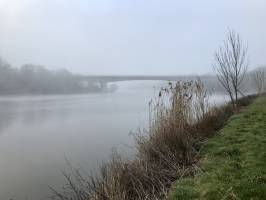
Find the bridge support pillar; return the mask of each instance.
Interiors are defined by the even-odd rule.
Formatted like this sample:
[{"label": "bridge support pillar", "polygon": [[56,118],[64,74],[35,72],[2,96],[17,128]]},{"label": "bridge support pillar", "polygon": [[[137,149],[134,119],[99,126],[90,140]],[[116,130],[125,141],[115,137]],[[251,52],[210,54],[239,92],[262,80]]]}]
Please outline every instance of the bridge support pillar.
[{"label": "bridge support pillar", "polygon": [[101,91],[105,92],[106,90],[107,92],[108,88],[107,82],[101,81],[100,83],[100,87]]}]

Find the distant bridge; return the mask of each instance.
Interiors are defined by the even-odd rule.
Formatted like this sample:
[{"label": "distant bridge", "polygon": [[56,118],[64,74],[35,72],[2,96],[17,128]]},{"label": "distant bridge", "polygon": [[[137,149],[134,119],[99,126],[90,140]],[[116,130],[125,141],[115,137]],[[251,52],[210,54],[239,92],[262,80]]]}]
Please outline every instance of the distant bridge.
[{"label": "distant bridge", "polygon": [[95,75],[92,75],[88,76],[78,76],[78,79],[81,81],[97,81],[102,82],[100,81],[109,82],[116,82],[125,81],[144,80],[161,80],[170,81],[189,80],[194,79],[197,77],[195,76],[155,76],[137,75],[99,75],[101,76]]},{"label": "distant bridge", "polygon": [[153,80],[172,81],[192,80],[194,80],[198,77],[196,76],[158,76],[138,75],[92,75],[84,76],[80,75],[76,77],[83,85],[96,84],[103,90],[107,89],[108,83],[115,82],[128,81],[147,80]]}]

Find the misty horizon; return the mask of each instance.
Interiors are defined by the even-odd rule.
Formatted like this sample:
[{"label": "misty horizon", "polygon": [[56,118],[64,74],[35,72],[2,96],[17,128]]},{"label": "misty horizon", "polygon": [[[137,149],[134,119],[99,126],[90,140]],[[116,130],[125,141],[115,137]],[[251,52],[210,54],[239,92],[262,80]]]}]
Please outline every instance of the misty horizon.
[{"label": "misty horizon", "polygon": [[266,49],[266,29],[263,25],[266,15],[265,11],[266,2],[262,0],[229,1],[215,2],[208,0],[199,2],[189,1],[178,1],[168,0],[163,2],[157,1],[133,1],[105,0],[89,2],[81,0],[76,1],[50,0],[45,1],[39,0],[2,0],[0,4],[0,29],[1,33],[0,42],[0,56],[15,67],[30,63],[42,65],[49,69],[54,70],[64,68],[76,74],[99,75],[172,75],[207,74],[212,72],[213,53],[223,41],[228,28],[235,29],[249,46],[249,56],[251,63],[250,70],[266,63],[264,53]]},{"label": "misty horizon", "polygon": [[[145,76],[155,76],[153,77],[160,76],[215,76],[215,73],[212,71],[200,74],[195,72],[194,73],[186,74],[165,74],[118,74],[111,73],[109,74],[102,73],[96,74],[91,74],[79,72],[75,73],[68,68],[59,68],[53,69],[38,63],[25,63],[20,66],[14,66],[10,64],[7,60],[1,57],[0,56],[0,61],[1,61],[9,65],[10,65],[11,68],[18,69],[22,68],[24,66],[29,65],[42,67],[46,69],[51,71],[55,71],[66,70],[74,75],[79,75],[90,76],[94,77],[93,76],[130,76],[128,77],[135,76],[140,76],[138,77]],[[261,66],[256,66],[256,68],[260,67],[264,67],[266,65],[259,65]]]},{"label": "misty horizon", "polygon": [[83,200],[225,199],[230,198],[266,199],[263,169],[266,165],[266,160],[260,159],[266,155],[265,147],[266,113],[266,11],[266,0],[226,0],[220,1],[204,0],[5,0],[0,1],[0,199]]}]

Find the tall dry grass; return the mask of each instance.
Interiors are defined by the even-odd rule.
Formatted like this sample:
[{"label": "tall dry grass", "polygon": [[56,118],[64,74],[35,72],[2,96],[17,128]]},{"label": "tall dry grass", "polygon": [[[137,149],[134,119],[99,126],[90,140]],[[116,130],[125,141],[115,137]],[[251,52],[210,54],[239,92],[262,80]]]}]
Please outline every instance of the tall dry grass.
[{"label": "tall dry grass", "polygon": [[136,134],[136,156],[132,159],[127,159],[116,153],[113,154],[109,161],[101,166],[99,172],[94,175],[81,175],[80,170],[71,169],[69,173],[63,173],[67,181],[67,184],[60,193],[52,188],[53,193],[52,199],[69,200],[154,200],[165,199],[168,191],[174,181],[185,176],[193,175],[197,170],[196,164],[197,160],[197,154],[202,142],[207,138],[211,136],[219,129],[223,126],[226,121],[233,113],[233,109],[230,104],[217,108],[210,108],[209,106],[207,93],[201,81],[192,81],[190,82],[178,82],[175,84],[170,83],[167,87],[161,89],[158,95],[150,103],[150,118],[148,131],[144,133]]}]

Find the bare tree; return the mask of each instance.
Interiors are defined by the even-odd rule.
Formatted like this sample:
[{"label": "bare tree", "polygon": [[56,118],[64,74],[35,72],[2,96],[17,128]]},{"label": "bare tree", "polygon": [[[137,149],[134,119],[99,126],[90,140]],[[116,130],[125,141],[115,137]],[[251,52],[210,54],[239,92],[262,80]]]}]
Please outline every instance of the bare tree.
[{"label": "bare tree", "polygon": [[215,61],[213,65],[213,68],[217,75],[219,81],[229,95],[234,106],[236,106],[239,96],[239,94],[243,95],[241,89],[248,65],[247,54],[247,46],[243,44],[239,34],[229,29],[227,37],[224,41],[223,46],[221,46],[215,54]]},{"label": "bare tree", "polygon": [[251,74],[253,82],[254,82],[255,86],[256,89],[258,94],[261,94],[266,92],[266,68],[259,68],[257,69]]}]

